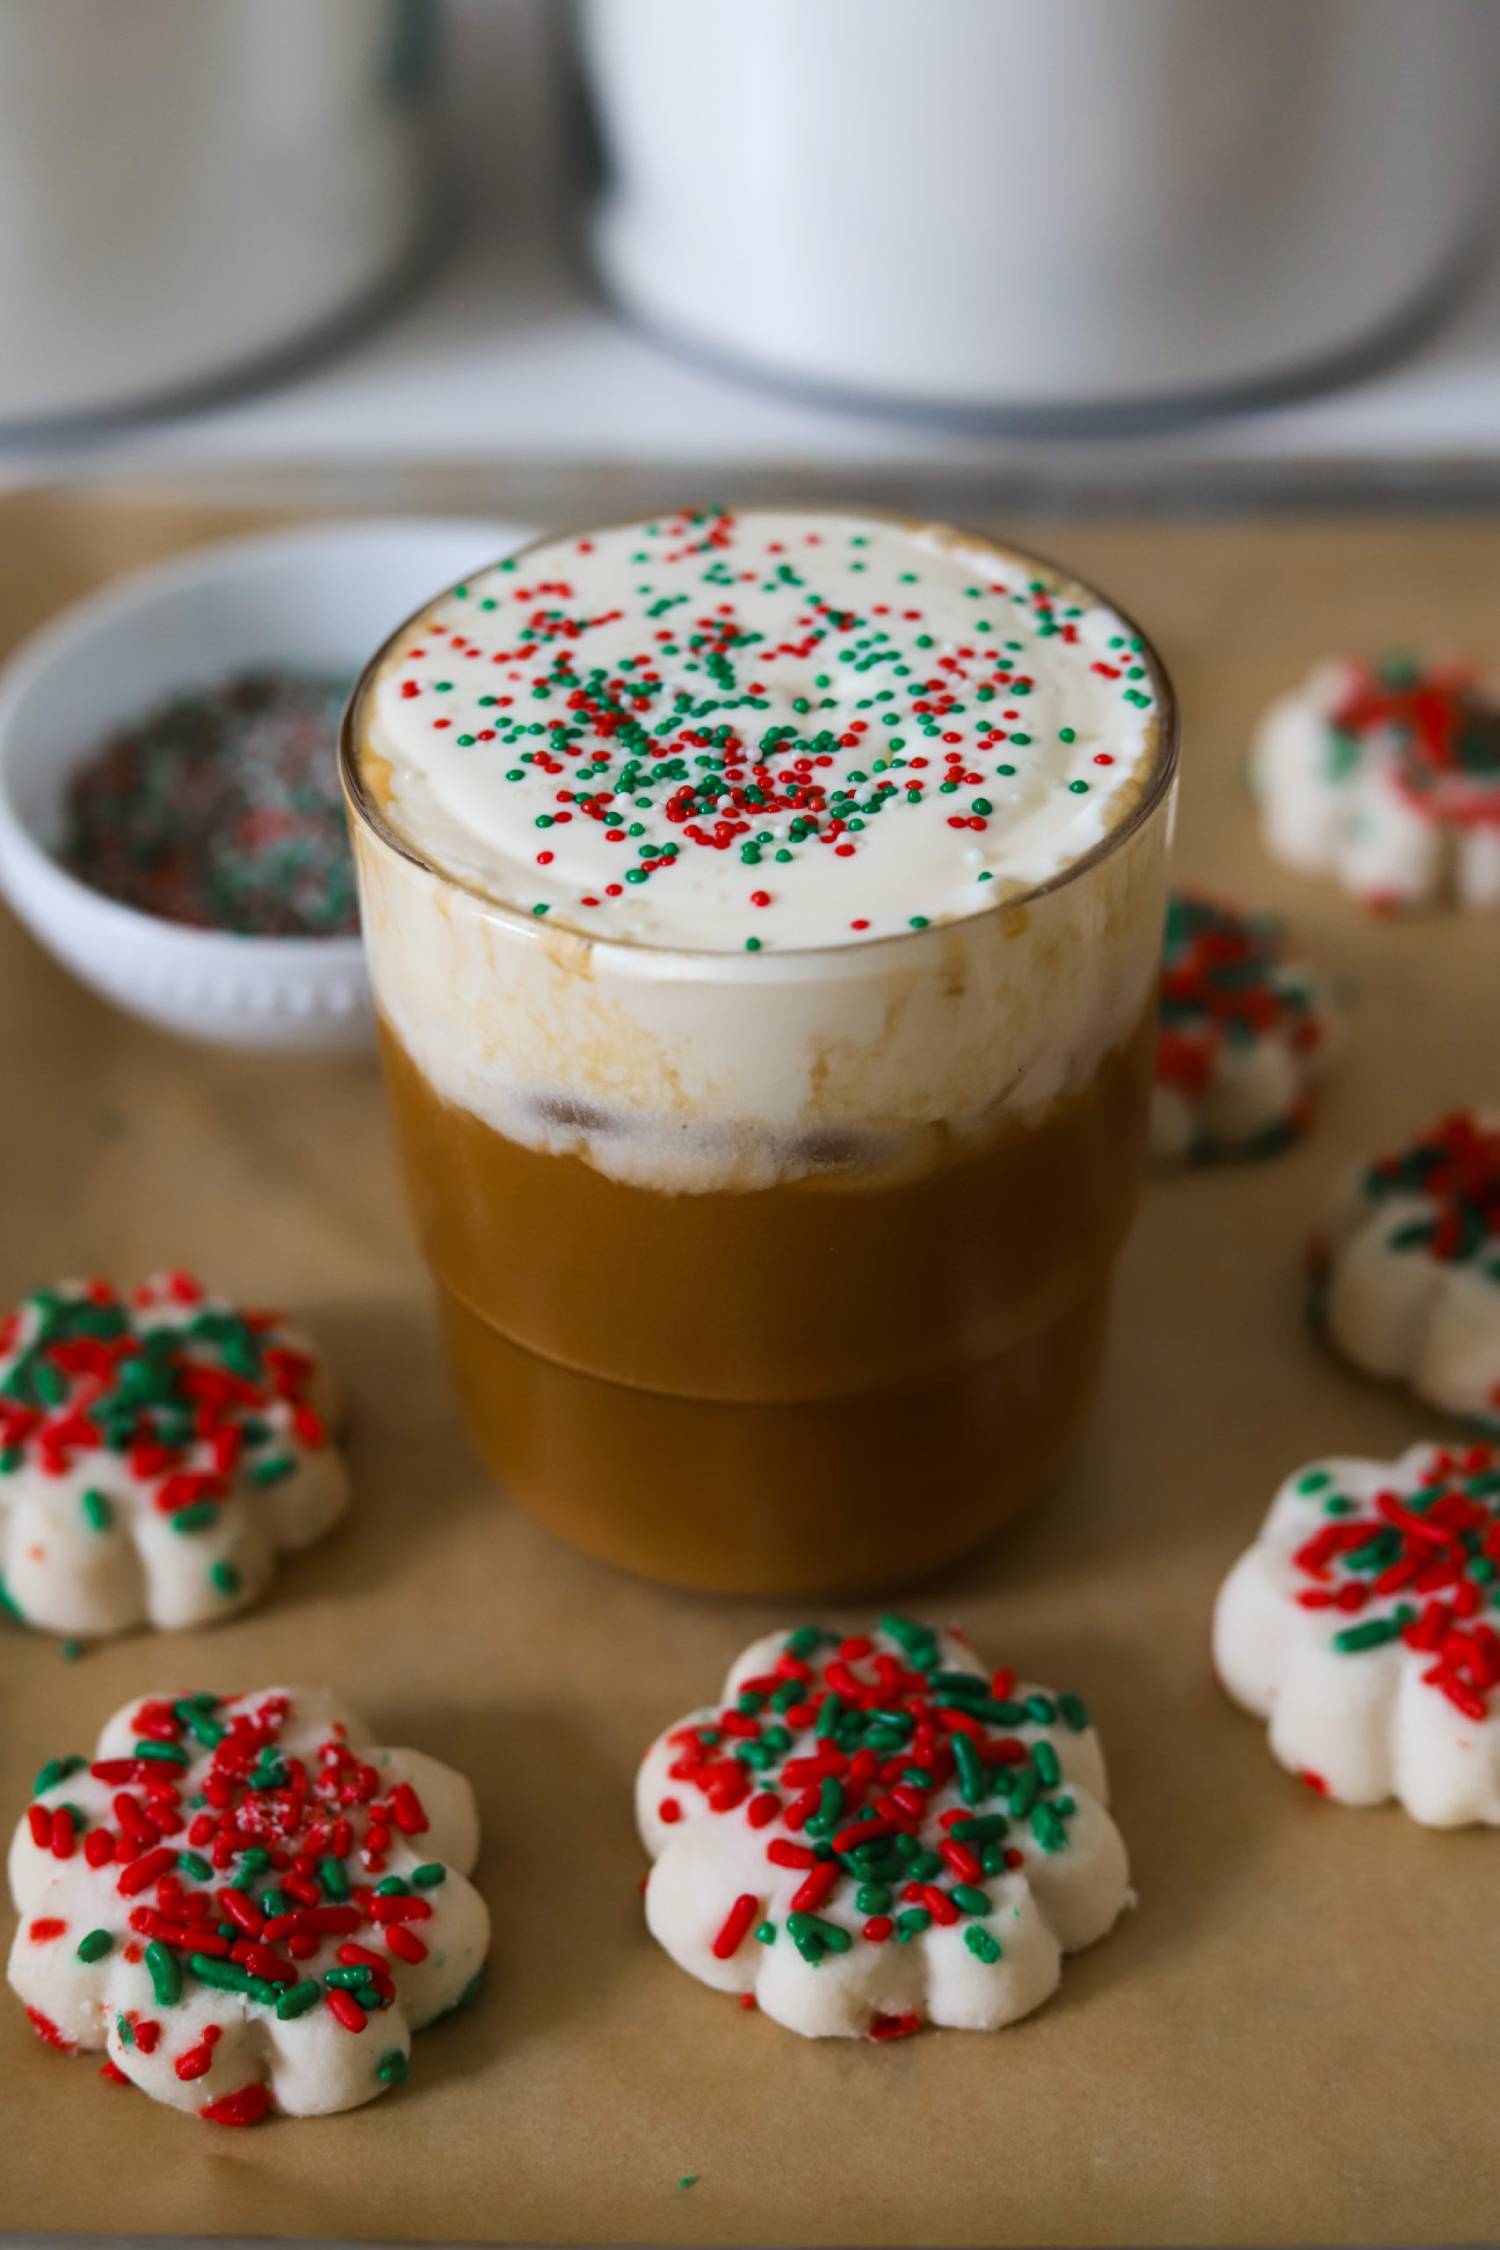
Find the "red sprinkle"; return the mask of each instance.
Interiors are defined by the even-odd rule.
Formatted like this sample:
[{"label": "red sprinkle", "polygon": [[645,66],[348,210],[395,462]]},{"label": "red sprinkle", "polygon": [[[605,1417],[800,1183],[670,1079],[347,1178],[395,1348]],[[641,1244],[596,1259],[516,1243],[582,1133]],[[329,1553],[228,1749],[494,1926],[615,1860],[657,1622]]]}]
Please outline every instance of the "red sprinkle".
[{"label": "red sprinkle", "polygon": [[269,2086],[257,2080],[204,2106],[198,2114],[204,2119],[215,2124],[232,2127],[251,2126],[261,2121],[273,2108]]},{"label": "red sprinkle", "polygon": [[715,1957],[727,1961],[738,1951],[759,1914],[759,1902],[753,1894],[745,1893],[736,1898],[712,1943],[712,1951]]}]

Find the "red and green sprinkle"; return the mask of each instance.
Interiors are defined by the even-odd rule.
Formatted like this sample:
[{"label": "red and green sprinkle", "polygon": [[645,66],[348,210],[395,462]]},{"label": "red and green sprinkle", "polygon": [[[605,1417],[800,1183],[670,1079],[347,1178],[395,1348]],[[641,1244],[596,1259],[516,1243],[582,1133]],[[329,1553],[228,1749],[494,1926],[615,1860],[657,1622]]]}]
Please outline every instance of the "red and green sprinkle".
[{"label": "red and green sprinkle", "polygon": [[[305,1756],[282,1746],[293,1705],[279,1692],[236,1705],[203,1691],[172,1700],[148,1699],[132,1714],[137,1739],[127,1752],[87,1762],[88,1774],[112,1791],[110,1819],[86,1826],[75,1808],[40,1803],[40,1797],[86,1767],[80,1758],[52,1760],[40,1772],[28,1824],[36,1847],[64,1860],[79,1849],[90,1867],[113,1873],[121,1927],[89,1930],[76,1945],[80,1962],[96,1963],[121,1945],[126,1962],[140,1963],[153,2010],[171,2011],[199,1984],[230,1993],[286,2022],[322,2006],[349,2035],[363,2034],[395,2000],[392,1962],[419,1963],[429,1951],[421,1930],[434,1911],[426,1894],[445,1871],[425,1862],[421,1882],[388,1872],[392,1851],[427,1832],[427,1812],[409,1782],[392,1787],[350,1748],[340,1722]],[[253,2123],[271,2107],[265,2088],[242,2088],[201,2112],[218,2123]],[[206,2073],[219,2032],[213,2025],[173,2063],[184,2082]],[[158,2018],[135,2011],[121,2018],[121,2038],[148,2051],[161,2035]],[[385,2045],[370,2067],[381,2084],[400,2084],[408,2071],[405,2053]],[[33,1922],[32,1942],[53,1942],[60,1932]]]},{"label": "red and green sprinkle", "polygon": [[1462,1449],[1433,1447],[1415,1484],[1379,1490],[1365,1503],[1340,1492],[1333,1471],[1319,1467],[1306,1472],[1295,1487],[1302,1497],[1317,1501],[1326,1520],[1294,1553],[1293,1564],[1304,1583],[1295,1597],[1300,1606],[1345,1619],[1333,1633],[1332,1648],[1353,1658],[1397,1643],[1427,1659],[1420,1678],[1470,1720],[1482,1724],[1491,1714],[1495,1692],[1500,1688],[1500,1636],[1491,1615],[1500,1605],[1500,1448],[1483,1443]]},{"label": "red and green sprinkle", "polygon": [[[810,1968],[859,1944],[906,1944],[934,1924],[968,1924],[964,1942],[987,1965],[1002,1958],[1002,1943],[981,1924],[994,1905],[986,1885],[1023,1864],[1022,1843],[1050,1854],[1067,1849],[1074,1805],[1054,1746],[1036,1728],[1087,1729],[1089,1714],[1077,1696],[1021,1692],[1008,1668],[990,1675],[946,1664],[938,1635],[921,1622],[893,1612],[880,1620],[879,1635],[838,1636],[813,1625],[792,1632],[767,1672],[743,1681],[731,1705],[668,1736],[672,1786],[699,1794],[711,1815],[737,1819],[764,1833],[767,1867],[801,1877],[783,1922],[764,1914],[762,1897],[747,1891],[730,1901],[711,1950],[729,1960],[749,1941],[768,1947],[787,1939]],[[678,1799],[666,1798],[657,1811],[669,1824],[683,1815]],[[857,1933],[829,1916],[830,1906],[854,1911]],[[960,1803],[935,1813],[938,1794],[956,1790]]]},{"label": "red and green sprinkle", "polygon": [[325,936],[355,933],[358,925],[353,868],[338,780],[336,750],[340,716],[349,691],[348,680],[281,667],[238,674],[209,687],[183,691],[92,751],[69,782],[59,858],[83,882],[124,904],[169,921],[245,935]]},{"label": "red and green sprinkle", "polygon": [[[1035,760],[1036,735],[1028,722],[1035,652],[1049,642],[1078,643],[1086,610],[1020,564],[976,554],[963,629],[956,634],[929,616],[919,570],[904,571],[897,601],[874,599],[864,583],[871,535],[839,517],[809,518],[806,526],[720,508],[688,512],[620,534],[619,580],[589,605],[564,542],[502,564],[475,588],[460,586],[396,654],[389,684],[404,730],[425,726],[523,797],[535,831],[534,864],[557,877],[567,865],[566,831],[598,830],[616,864],[608,879],[517,902],[540,918],[555,904],[592,922],[643,886],[689,886],[685,870],[723,856],[744,868],[743,924],[732,941],[750,954],[776,943],[794,867],[815,859],[850,863],[846,910],[832,909],[828,938],[927,926],[930,916],[905,907],[881,921],[861,894],[861,862],[874,836],[917,806],[947,803],[946,826],[978,838],[989,828],[1008,780]],[[1143,643],[1125,630],[1078,648],[1078,672],[1121,704],[1133,730],[1155,699]],[[1056,788],[1086,795],[1116,759],[1076,723],[1052,731],[1092,776],[1059,774]],[[779,596],[774,625],[744,596]],[[594,539],[574,543],[579,559],[596,552]]]}]

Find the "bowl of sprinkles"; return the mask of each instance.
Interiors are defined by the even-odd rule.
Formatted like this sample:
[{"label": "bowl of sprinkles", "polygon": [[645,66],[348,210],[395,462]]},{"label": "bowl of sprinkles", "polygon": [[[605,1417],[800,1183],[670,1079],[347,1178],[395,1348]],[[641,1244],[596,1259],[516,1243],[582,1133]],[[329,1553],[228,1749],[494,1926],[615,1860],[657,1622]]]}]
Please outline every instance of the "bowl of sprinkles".
[{"label": "bowl of sprinkles", "polygon": [[373,1022],[337,768],[337,732],[343,705],[367,651],[438,582],[494,558],[527,534],[475,518],[375,518],[314,525],[212,545],[131,575],[63,612],[20,648],[0,678],[0,881],[9,904],[42,945],[100,996],[162,1030],[262,1050],[359,1049],[370,1044]]}]

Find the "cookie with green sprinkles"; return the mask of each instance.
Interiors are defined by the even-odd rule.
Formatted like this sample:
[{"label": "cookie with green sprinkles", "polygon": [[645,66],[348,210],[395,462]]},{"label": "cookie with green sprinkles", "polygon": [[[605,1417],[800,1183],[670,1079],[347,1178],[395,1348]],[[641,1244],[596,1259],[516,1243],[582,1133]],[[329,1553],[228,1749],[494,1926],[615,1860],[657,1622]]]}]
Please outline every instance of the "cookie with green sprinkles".
[{"label": "cookie with green sprinkles", "polygon": [[1194,892],[1175,893],[1169,904],[1161,978],[1154,1086],[1150,1116],[1150,1153],[1157,1163],[1257,1157],[1278,1152],[1299,1138],[1311,1121],[1314,1094],[1331,1048],[1335,1016],[1321,981],[1287,953],[1277,922]]},{"label": "cookie with green sprinkles", "polygon": [[1500,1432],[1500,1112],[1454,1112],[1402,1147],[1365,1163],[1344,1183],[1310,1251],[1313,1321],[1343,1356],[1371,1375],[1405,1381],[1420,1398],[1489,1432]]},{"label": "cookie with green sprinkles", "polygon": [[68,1636],[95,1637],[147,1625],[169,1630],[212,1623],[242,1610],[267,1591],[281,1553],[301,1550],[326,1534],[347,1509],[349,1480],[335,1437],[342,1411],[332,1375],[307,1338],[270,1312],[237,1308],[186,1272],[172,1270],[126,1293],[94,1278],[36,1290],[0,1322],[0,1600],[11,1618]]},{"label": "cookie with green sprinkles", "polygon": [[479,1851],[474,1794],[461,1774],[416,1750],[369,1747],[369,1730],[326,1691],[296,1688],[224,1698],[204,1691],[155,1695],[127,1706],[105,1726],[93,1757],[53,1756],[43,1767],[9,1852],[10,1889],[20,1916],[7,1974],[40,2038],[60,2051],[106,2051],[106,2068],[156,2099],[222,2125],[252,2125],[268,2115],[317,2116],[358,2106],[405,2082],[413,2037],[468,1997],[487,1960],[490,1928],[486,1905],[468,1880]]},{"label": "cookie with green sprinkles", "polygon": [[1235,1563],[1218,1596],[1213,1629],[1214,1660],[1231,1699],[1267,1722],[1273,1756],[1322,1795],[1345,1805],[1370,1806],[1395,1798],[1412,1818],[1428,1826],[1500,1825],[1500,1446],[1480,1443],[1467,1446],[1417,1445],[1392,1462],[1334,1457],[1298,1469],[1282,1484],[1255,1544]]},{"label": "cookie with green sprinkles", "polygon": [[924,2025],[994,2031],[1034,2010],[1057,1988],[1063,1957],[1104,1937],[1130,1899],[1125,1845],[1108,1812],[1103,1754],[1083,1702],[984,1667],[962,1635],[892,1612],[867,1633],[843,1635],[810,1625],[757,1640],[732,1666],[720,1703],[692,1713],[653,1743],[637,1776],[636,1820],[653,1864],[644,1894],[647,1926],[666,1952],[701,1983],[753,1999],[775,2021],[806,2036],[895,2037]]}]

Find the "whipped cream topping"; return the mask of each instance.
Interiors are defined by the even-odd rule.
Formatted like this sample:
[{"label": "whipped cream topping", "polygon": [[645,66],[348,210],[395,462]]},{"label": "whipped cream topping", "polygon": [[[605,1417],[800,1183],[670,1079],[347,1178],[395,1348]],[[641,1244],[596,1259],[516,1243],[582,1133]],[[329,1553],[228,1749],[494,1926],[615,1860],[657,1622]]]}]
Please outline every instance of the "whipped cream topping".
[{"label": "whipped cream topping", "polygon": [[453,589],[395,640],[364,707],[364,772],[390,826],[429,863],[495,901],[589,936],[718,953],[839,946],[961,919],[1043,884],[1094,849],[1137,800],[1159,757],[1158,680],[1132,627],[1085,589],[1034,561],[951,530],[841,512],[697,511],[544,543]]}]

